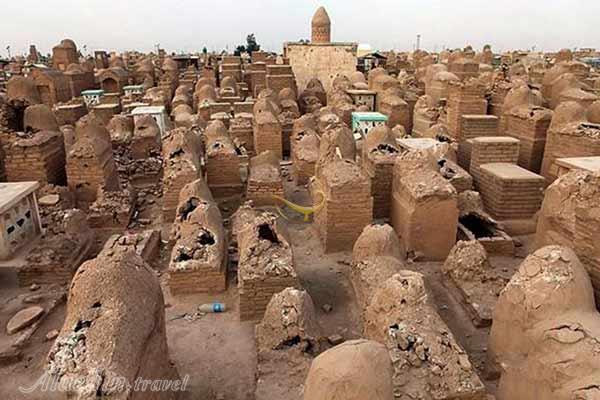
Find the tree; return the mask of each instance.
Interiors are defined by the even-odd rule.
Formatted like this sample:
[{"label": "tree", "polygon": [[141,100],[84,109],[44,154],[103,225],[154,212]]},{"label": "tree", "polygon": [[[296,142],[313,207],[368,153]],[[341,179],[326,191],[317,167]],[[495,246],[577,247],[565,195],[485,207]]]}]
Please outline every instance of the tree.
[{"label": "tree", "polygon": [[247,42],[246,51],[250,54],[255,51],[260,51],[260,46],[257,42],[254,33],[249,34],[246,39]]},{"label": "tree", "polygon": [[207,48],[205,47],[203,47],[202,52],[205,56],[208,52]]},{"label": "tree", "polygon": [[246,45],[241,45],[237,46],[234,52],[234,55],[239,56],[243,53],[247,53],[251,55],[254,51],[260,51],[260,45],[257,43],[255,35],[252,33],[247,36],[246,41]]},{"label": "tree", "polygon": [[246,52],[246,47],[242,45],[238,45],[240,46],[237,46],[234,52],[235,57],[236,56],[240,56],[241,54]]}]

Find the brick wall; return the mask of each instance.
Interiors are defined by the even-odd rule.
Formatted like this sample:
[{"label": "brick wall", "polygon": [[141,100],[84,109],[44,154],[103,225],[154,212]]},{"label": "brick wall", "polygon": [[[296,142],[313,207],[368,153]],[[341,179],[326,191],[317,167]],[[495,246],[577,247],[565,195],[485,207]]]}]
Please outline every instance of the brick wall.
[{"label": "brick wall", "polygon": [[240,173],[240,163],[238,155],[232,142],[229,137],[220,137],[207,142],[206,147],[206,181],[215,197],[224,197],[241,193],[243,189]]},{"label": "brick wall", "polygon": [[113,157],[111,146],[103,142],[95,147],[92,141],[95,140],[87,137],[82,137],[75,144],[67,156],[67,162],[66,166],[69,188],[76,193],[77,202],[90,203],[96,200],[98,188],[102,186],[109,190],[117,190],[119,187],[119,183],[116,166]]},{"label": "brick wall", "polygon": [[480,171],[480,193],[486,209],[494,218],[501,220],[524,219],[533,218],[540,208],[543,200],[545,182],[543,177],[522,168],[515,164],[503,163],[482,164]]},{"label": "brick wall", "polygon": [[255,155],[254,144],[252,120],[252,114],[245,114],[242,116],[238,115],[234,119],[230,120],[230,124],[229,129],[230,137],[237,143],[244,146],[249,156]]},{"label": "brick wall", "polygon": [[448,93],[447,121],[450,135],[459,142],[461,140],[462,130],[462,115],[472,114],[473,115],[485,115],[487,112],[487,102],[484,97],[484,91],[481,86],[474,84],[463,84],[453,82],[449,84]]},{"label": "brick wall", "polygon": [[268,150],[273,151],[280,159],[283,157],[282,126],[275,116],[268,112],[264,112],[254,116],[255,117],[253,124],[254,148],[256,155]]},{"label": "brick wall", "polygon": [[47,183],[59,185],[66,185],[65,158],[65,152],[63,136],[61,132],[41,132],[31,139],[19,139],[5,145],[4,149],[5,155],[5,174],[8,181],[38,181],[43,184]]},{"label": "brick wall", "polygon": [[371,192],[373,199],[373,218],[390,218],[392,192],[393,170],[395,159],[398,153],[386,155],[381,155],[376,152],[371,152],[368,154],[363,154],[363,158],[362,167],[365,172],[371,179]]},{"label": "brick wall", "polygon": [[551,122],[552,116],[552,111],[541,108],[528,108],[517,109],[512,112],[505,115],[506,123],[506,135],[516,138],[520,141],[520,145],[518,165],[533,172],[540,173],[546,141],[547,132]]},{"label": "brick wall", "polygon": [[457,155],[459,164],[462,168],[469,169],[470,161],[470,146],[467,141],[473,138],[479,137],[498,136],[499,121],[498,117],[490,115],[461,115],[461,123],[462,129],[458,146],[459,146]]},{"label": "brick wall", "polygon": [[[366,175],[356,164],[340,160],[328,164],[324,169],[323,176],[319,177],[312,188],[313,204],[320,204],[323,200],[322,194],[325,195],[325,205],[315,213],[314,222],[326,253],[351,250],[356,240],[360,235],[365,226],[372,222],[373,210],[373,199],[371,193],[371,185],[370,180]],[[335,175],[347,176],[346,182],[339,182]]]},{"label": "brick wall", "polygon": [[600,156],[600,125],[575,123],[563,126],[559,129],[549,129],[547,133],[547,138],[541,170],[541,174],[547,179],[548,183],[553,182],[557,177],[558,172],[555,163],[556,158],[565,158],[591,156]]},{"label": "brick wall", "polygon": [[480,175],[480,169],[481,165],[491,163],[511,163],[516,164],[519,156],[519,140],[509,137],[478,137],[480,138],[469,139],[471,150],[471,156],[469,168],[469,172],[473,178],[473,182],[476,189],[479,189]]}]

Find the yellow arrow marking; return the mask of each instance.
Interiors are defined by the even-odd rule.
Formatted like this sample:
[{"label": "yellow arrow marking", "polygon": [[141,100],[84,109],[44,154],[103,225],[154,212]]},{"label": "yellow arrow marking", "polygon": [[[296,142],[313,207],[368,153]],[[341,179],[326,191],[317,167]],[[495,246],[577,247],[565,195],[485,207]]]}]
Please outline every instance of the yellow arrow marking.
[{"label": "yellow arrow marking", "polygon": [[[321,203],[316,206],[310,206],[310,207],[298,205],[289,201],[282,197],[276,195],[272,195],[271,197],[280,201],[295,211],[304,215],[304,221],[307,222],[309,221],[309,216],[320,210],[320,209],[324,207],[326,198],[325,194],[321,191],[317,192],[322,197]],[[280,214],[285,217],[279,208]]]}]

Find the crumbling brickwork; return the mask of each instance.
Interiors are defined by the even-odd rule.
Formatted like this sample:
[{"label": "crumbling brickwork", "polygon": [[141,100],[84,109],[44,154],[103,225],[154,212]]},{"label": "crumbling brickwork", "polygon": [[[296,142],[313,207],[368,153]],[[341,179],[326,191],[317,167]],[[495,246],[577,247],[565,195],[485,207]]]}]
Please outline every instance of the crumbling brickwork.
[{"label": "crumbling brickwork", "polygon": [[582,122],[580,123],[569,123],[554,128],[551,126],[547,133],[547,137],[541,169],[541,173],[547,180],[550,183],[557,178],[557,168],[554,161],[559,158],[590,156],[600,155],[600,125],[590,123]]},{"label": "crumbling brickwork", "polygon": [[385,127],[380,127],[372,130],[364,141],[363,145],[362,166],[364,171],[371,178],[371,191],[373,198],[373,218],[390,218],[392,185],[393,179],[393,169],[395,158],[401,153],[389,128]]},{"label": "crumbling brickwork", "polygon": [[398,234],[404,253],[421,259],[432,260],[444,260],[455,242],[458,219],[457,194],[456,189],[438,173],[436,162],[426,153],[417,151],[410,151],[398,157],[395,163],[392,190],[391,220],[394,228]]},{"label": "crumbling brickwork", "polygon": [[[131,399],[152,397],[158,400],[174,400],[178,393],[171,390],[151,392],[149,388],[133,390],[136,379],[163,380],[173,381],[179,379],[177,371],[170,362],[166,336],[164,302],[160,284],[153,270],[134,252],[116,248],[109,252],[105,253],[81,266],[70,287],[69,300],[64,324],[49,353],[46,368],[51,377],[56,377],[60,385],[67,385],[76,397],[84,397],[91,393],[111,393],[111,396]],[[109,382],[117,377],[126,381],[119,387],[110,386]],[[106,365],[101,376],[97,365]],[[105,360],[112,360],[107,365]]]},{"label": "crumbling brickwork", "polygon": [[461,347],[437,312],[430,293],[421,274],[410,271],[401,271],[382,283],[375,292],[365,313],[364,330],[365,337],[386,345],[394,368],[394,393],[404,397],[412,393],[420,393],[423,397],[449,400],[459,398],[483,399],[485,395],[485,388],[467,354]]},{"label": "crumbling brickwork", "polygon": [[284,197],[284,193],[283,184],[278,157],[272,151],[266,151],[252,158],[249,165],[249,175],[247,183],[246,198],[252,201],[255,206],[275,205],[278,204],[278,200],[272,196]]},{"label": "crumbling brickwork", "polygon": [[119,179],[110,144],[99,137],[94,137],[85,135],[77,140],[67,155],[67,173],[69,186],[76,194],[78,202],[85,204],[89,204],[96,200],[97,190],[102,187],[109,191],[120,189]]},{"label": "crumbling brickwork", "polygon": [[540,172],[546,143],[546,135],[552,119],[552,111],[541,107],[532,106],[516,107],[511,110],[505,115],[506,121],[506,134],[520,140],[518,165],[531,171],[538,173]]},{"label": "crumbling brickwork", "polygon": [[206,180],[215,197],[225,197],[241,193],[243,189],[240,173],[240,161],[234,144],[228,135],[207,138],[206,143]]},{"label": "crumbling brickwork", "polygon": [[34,284],[68,284],[79,266],[91,255],[94,236],[86,220],[86,216],[82,211],[74,209],[63,210],[61,203],[51,206],[41,206],[40,211],[43,225],[46,231],[41,239],[26,257],[26,264],[19,268],[17,275],[20,286],[25,287]]},{"label": "crumbling brickwork", "polygon": [[272,296],[289,287],[301,288],[295,269],[293,251],[286,233],[274,214],[266,212],[256,215],[244,224],[242,229],[237,234],[240,258],[238,269],[239,313],[241,320],[254,320],[261,319]]},{"label": "crumbling brickwork", "polygon": [[38,181],[41,183],[47,183],[63,185],[66,183],[65,164],[65,152],[63,134],[59,132],[42,131],[31,135],[23,135],[20,139],[17,134],[13,134],[9,137],[4,139],[5,143],[4,147],[5,157],[5,173],[8,181]]},{"label": "crumbling brickwork", "polygon": [[163,167],[164,171],[163,178],[163,204],[162,209],[164,222],[169,222],[173,220],[175,216],[175,211],[178,204],[180,192],[186,184],[200,178],[202,174],[200,163],[200,150],[201,146],[200,139],[194,132],[186,128],[179,128],[169,132],[163,141]]},{"label": "crumbling brickwork", "polygon": [[176,212],[172,235],[171,239],[176,241],[171,256],[169,267],[169,288],[173,294],[198,293],[206,292],[213,293],[225,291],[227,287],[227,238],[221,214],[208,189],[202,180],[197,180],[185,186],[181,192],[180,201]]},{"label": "crumbling brickwork", "polygon": [[264,111],[263,112],[255,113],[253,125],[254,143],[254,149],[257,155],[268,150],[272,151],[281,159],[283,156],[282,131],[282,127],[277,117],[272,112]]}]

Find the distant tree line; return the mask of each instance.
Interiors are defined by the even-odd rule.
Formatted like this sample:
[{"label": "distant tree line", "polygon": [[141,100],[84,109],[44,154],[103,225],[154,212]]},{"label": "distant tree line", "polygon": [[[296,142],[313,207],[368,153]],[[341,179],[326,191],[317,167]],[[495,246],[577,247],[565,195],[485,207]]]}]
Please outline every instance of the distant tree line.
[{"label": "distant tree line", "polygon": [[257,42],[254,33],[252,33],[247,36],[246,41],[246,45],[241,45],[237,46],[234,52],[234,55],[239,56],[243,53],[247,53],[251,55],[254,51],[260,51],[260,46]]}]

